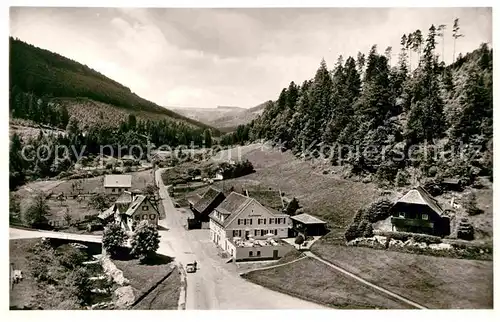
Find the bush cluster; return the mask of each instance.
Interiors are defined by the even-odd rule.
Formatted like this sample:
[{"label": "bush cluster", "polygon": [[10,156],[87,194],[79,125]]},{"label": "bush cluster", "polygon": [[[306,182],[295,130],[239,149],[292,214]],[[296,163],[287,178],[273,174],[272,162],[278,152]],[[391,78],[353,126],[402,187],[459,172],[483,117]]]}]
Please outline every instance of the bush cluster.
[{"label": "bush cluster", "polygon": [[405,232],[385,231],[376,231],[376,235],[387,237],[389,239],[394,239],[399,240],[404,242],[412,238],[415,242],[421,243],[432,244],[437,244],[442,242],[442,239],[439,237],[430,235],[414,233]]},{"label": "bush cluster", "polygon": [[345,235],[346,240],[349,241],[359,237],[373,237],[373,228],[372,223],[382,220],[386,219],[390,214],[390,210],[393,204],[391,201],[383,197],[368,205],[366,208],[358,210],[351,223],[346,230]]}]

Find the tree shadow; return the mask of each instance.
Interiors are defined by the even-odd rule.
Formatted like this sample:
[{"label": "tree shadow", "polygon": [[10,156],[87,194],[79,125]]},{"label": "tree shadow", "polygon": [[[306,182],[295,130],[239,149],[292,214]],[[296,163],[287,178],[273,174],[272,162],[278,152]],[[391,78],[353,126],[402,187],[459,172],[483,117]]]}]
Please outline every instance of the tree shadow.
[{"label": "tree shadow", "polygon": [[141,262],[142,265],[153,266],[159,265],[163,265],[171,263],[174,261],[174,257],[172,257],[160,254],[156,254],[148,258]]}]

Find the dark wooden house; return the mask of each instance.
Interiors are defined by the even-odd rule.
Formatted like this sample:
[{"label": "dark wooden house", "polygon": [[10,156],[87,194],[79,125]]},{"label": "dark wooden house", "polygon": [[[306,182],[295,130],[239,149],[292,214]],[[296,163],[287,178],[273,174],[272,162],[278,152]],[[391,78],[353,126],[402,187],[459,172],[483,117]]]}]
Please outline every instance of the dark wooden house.
[{"label": "dark wooden house", "polygon": [[420,186],[411,190],[395,203],[391,210],[391,222],[393,231],[398,231],[427,234],[441,236],[450,235],[450,221],[449,217],[445,215],[443,210],[432,196]]},{"label": "dark wooden house", "polygon": [[323,221],[315,217],[304,213],[290,217],[292,224],[291,235],[294,237],[301,233],[307,236],[321,236],[326,234],[327,230],[326,226],[326,222]]},{"label": "dark wooden house", "polygon": [[226,198],[222,191],[210,187],[200,199],[194,203],[190,203],[190,207],[192,211],[194,216],[194,220],[200,222],[209,222],[209,216],[212,211]]}]

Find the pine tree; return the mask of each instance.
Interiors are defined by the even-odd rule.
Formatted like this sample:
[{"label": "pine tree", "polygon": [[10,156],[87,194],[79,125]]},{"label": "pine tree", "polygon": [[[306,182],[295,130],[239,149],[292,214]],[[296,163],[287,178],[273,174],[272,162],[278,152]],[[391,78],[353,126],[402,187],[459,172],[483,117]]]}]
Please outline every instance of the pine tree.
[{"label": "pine tree", "polygon": [[444,48],[445,42],[444,44],[445,35],[446,25],[444,24],[440,24],[437,29],[437,33],[436,35],[441,38],[442,50],[442,62],[444,62]]},{"label": "pine tree", "polygon": [[454,39],[453,55],[453,59],[452,62],[455,62],[455,58],[456,44],[457,39],[461,37],[464,37],[464,35],[460,33],[459,18],[457,18],[454,20],[452,32],[452,36]]}]

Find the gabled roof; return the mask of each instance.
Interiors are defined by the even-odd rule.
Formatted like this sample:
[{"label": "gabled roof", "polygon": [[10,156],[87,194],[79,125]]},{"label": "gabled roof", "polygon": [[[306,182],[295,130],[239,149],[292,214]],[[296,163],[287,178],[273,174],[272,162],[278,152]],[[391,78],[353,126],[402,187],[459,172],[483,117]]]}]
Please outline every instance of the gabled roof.
[{"label": "gabled roof", "polygon": [[251,198],[247,197],[234,191],[230,193],[230,195],[215,209],[221,213],[226,214],[232,214],[239,213],[251,200]]},{"label": "gabled roof", "polygon": [[[147,200],[147,197],[144,195],[136,195],[132,203],[128,209],[125,214],[128,216],[133,216],[134,214],[137,210],[141,206],[143,202]],[[154,210],[158,213],[158,210],[154,207],[153,203],[152,205]]]},{"label": "gabled roof", "polygon": [[116,211],[116,205],[112,205],[107,209],[100,213],[98,216],[99,219],[104,220],[108,219],[110,216],[114,216],[114,215]]},{"label": "gabled roof", "polygon": [[249,197],[254,199],[264,206],[267,207],[278,210],[284,209],[284,206],[280,191],[276,190],[268,190],[262,189],[260,190],[247,190],[247,194]]},{"label": "gabled roof", "polygon": [[426,190],[420,186],[419,186],[411,190],[395,203],[396,204],[400,203],[413,204],[427,205],[428,206],[440,216],[443,212],[442,208],[438,204],[436,200],[432,198]]},{"label": "gabled roof", "polygon": [[210,187],[206,193],[205,191],[205,193],[199,201],[194,204],[194,209],[200,213],[202,213],[211,205],[212,205],[216,198],[222,194],[222,195],[224,194],[220,191],[211,187]]},{"label": "gabled roof", "polygon": [[130,188],[132,179],[131,175],[105,175],[104,180],[104,187],[117,187]]},{"label": "gabled roof", "polygon": [[115,202],[115,203],[124,204],[130,204],[132,201],[132,195],[130,192],[126,191],[124,191],[117,199]]},{"label": "gabled roof", "polygon": [[194,206],[198,201],[200,201],[202,197],[200,195],[196,194],[197,195],[193,195],[186,198],[188,202]]},{"label": "gabled roof", "polygon": [[[237,217],[241,214],[241,213],[250,203],[255,202],[260,205],[261,204],[254,199],[235,192],[231,192],[231,194],[215,209],[219,212],[223,214],[228,215],[223,222],[221,222],[211,214],[209,217],[226,227]],[[261,206],[272,214],[282,214],[278,211],[267,207],[261,205]]]},{"label": "gabled roof", "polygon": [[292,220],[295,220],[304,224],[326,224],[326,222],[319,219],[315,217],[305,213],[297,215],[291,217]]}]

